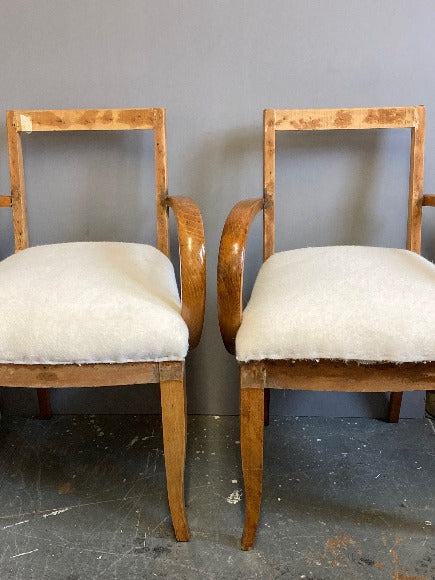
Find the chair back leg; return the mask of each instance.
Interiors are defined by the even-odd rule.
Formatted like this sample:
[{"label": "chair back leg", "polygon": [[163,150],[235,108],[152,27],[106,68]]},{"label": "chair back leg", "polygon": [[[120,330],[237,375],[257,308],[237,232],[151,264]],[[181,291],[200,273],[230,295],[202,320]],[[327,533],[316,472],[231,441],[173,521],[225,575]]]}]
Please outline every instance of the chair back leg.
[{"label": "chair back leg", "polygon": [[399,421],[401,405],[403,396],[403,392],[392,392],[390,396],[389,406],[388,413],[388,422],[395,423]]},{"label": "chair back leg", "polygon": [[49,389],[39,388],[37,391],[38,403],[39,407],[40,419],[52,419],[52,411],[50,397],[50,393]]},{"label": "chair back leg", "polygon": [[265,387],[264,392],[264,426],[268,426],[269,425],[270,415],[270,389]]}]

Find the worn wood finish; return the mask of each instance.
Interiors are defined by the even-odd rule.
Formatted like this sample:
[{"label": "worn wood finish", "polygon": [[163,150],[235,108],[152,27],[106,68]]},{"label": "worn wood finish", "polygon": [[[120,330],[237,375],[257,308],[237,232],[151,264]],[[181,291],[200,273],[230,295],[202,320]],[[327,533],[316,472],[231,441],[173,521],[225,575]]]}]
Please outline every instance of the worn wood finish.
[{"label": "worn wood finish", "polygon": [[246,377],[252,373],[264,376],[264,383],[255,382],[258,388],[349,392],[389,392],[432,389],[435,384],[435,362],[421,363],[375,363],[367,364],[351,361],[320,359],[319,361],[309,360],[264,360],[241,364]]},{"label": "worn wood finish", "polygon": [[10,196],[0,196],[0,207],[12,207],[12,197]]},{"label": "worn wood finish", "polygon": [[167,189],[167,172],[165,126],[165,110],[160,108],[150,108],[146,109],[115,109],[81,110],[16,110],[7,112],[7,120],[13,214],[16,252],[29,246],[28,233],[24,172],[20,132],[30,133],[35,131],[126,130],[143,130],[154,129],[157,214],[157,246],[164,254],[169,255],[169,232],[168,211],[166,203]]},{"label": "worn wood finish", "polygon": [[434,207],[435,205],[435,195],[424,195],[423,198],[423,206],[430,206]]},{"label": "worn wood finish", "polygon": [[250,381],[250,377],[245,377],[242,371],[241,380],[241,401],[240,412],[241,434],[241,451],[245,493],[245,523],[241,546],[244,551],[253,549],[260,513],[262,490],[263,467],[264,417],[264,402],[263,391]]},{"label": "worn wood finish", "polygon": [[274,215],[275,193],[275,124],[276,122],[274,110],[264,110],[264,138],[263,142],[264,146],[263,157],[263,193],[264,201],[263,224],[263,261],[268,258],[275,252],[275,226]]},{"label": "worn wood finish", "polygon": [[235,354],[235,338],[241,323],[242,313],[242,298],[244,266],[245,262],[246,245],[250,227],[254,218],[263,207],[263,198],[240,201],[231,211],[225,223],[219,248],[217,281],[218,285],[218,315],[221,334],[226,348],[230,353]]},{"label": "worn wood finish", "polygon": [[348,392],[378,392],[393,391],[390,400],[388,421],[395,422],[399,420],[401,400],[404,390],[428,390],[435,386],[435,362],[427,363],[409,363],[395,364],[391,363],[363,364],[355,362],[325,360],[317,361],[278,361],[264,360],[241,364],[241,447],[246,509],[245,525],[242,540],[242,550],[253,549],[260,513],[262,486],[263,445],[264,434],[263,429],[265,392],[270,388],[285,389]]},{"label": "worn wood finish", "polygon": [[206,264],[205,237],[202,217],[197,205],[191,198],[178,196],[180,197],[168,197],[167,202],[174,212],[177,225],[179,242],[182,315],[189,329],[189,345],[191,349],[197,346],[201,336],[205,309],[206,287]]},{"label": "worn wood finish", "polygon": [[345,129],[349,130],[370,129],[409,128],[418,126],[419,119],[416,111],[417,107],[389,107],[385,108],[360,108],[326,109],[280,110],[272,110],[275,114],[275,130],[326,130]]},{"label": "worn wood finish", "polygon": [[45,419],[52,419],[52,410],[49,392],[47,389],[42,389],[38,388],[37,391],[38,402],[40,413],[40,418]]},{"label": "worn wood finish", "polygon": [[[26,189],[25,184],[24,165],[20,132],[21,130],[21,118],[15,111],[8,111],[6,119],[8,141],[9,161],[10,178],[11,188],[11,200],[13,224],[15,252],[23,250],[29,247],[29,240],[27,215]],[[41,418],[47,418],[51,417],[51,407],[49,394],[38,389],[37,395]],[[30,129],[27,125],[26,130]]]},{"label": "worn wood finish", "polygon": [[186,418],[186,394],[183,363],[160,363],[160,380],[162,415],[164,451],[169,505],[176,538],[179,541],[188,541],[190,534],[185,512],[184,489],[184,476],[186,449],[187,423]]},{"label": "worn wood finish", "polygon": [[85,130],[140,130],[153,129],[155,125],[155,112],[162,109],[147,108],[149,109],[109,109],[79,110],[75,109],[69,110],[26,110],[12,111],[14,126],[18,132],[63,131],[68,130],[72,131]]},{"label": "worn wood finish", "polygon": [[[46,111],[8,111],[7,116],[8,138],[11,181],[11,197],[0,195],[0,207],[12,207],[13,215],[16,252],[29,246],[26,207],[26,197],[23,160],[20,133],[38,131],[109,130],[154,129],[154,139],[157,221],[157,248],[169,257],[169,229],[168,212],[170,206],[174,210],[179,236],[182,296],[182,315],[188,325],[190,347],[195,346],[199,341],[203,323],[205,303],[205,273],[206,263],[204,230],[200,212],[196,204],[190,198],[168,198],[165,125],[165,109],[145,109],[66,110]],[[0,364],[0,385],[11,387],[31,387],[37,389],[41,417],[51,416],[48,388],[91,387],[154,383],[160,383],[166,468],[169,503],[177,540],[186,541],[190,538],[184,506],[184,470],[186,439],[186,400],[184,370],[184,361],[144,362],[108,364],[27,365],[19,364]]]},{"label": "worn wood finish", "polygon": [[[323,360],[317,361],[276,361],[265,360],[241,365],[242,413],[242,452],[246,461],[258,462],[259,413],[264,411],[264,424],[268,422],[268,388],[352,392],[391,392],[388,419],[392,422],[399,420],[402,391],[434,389],[435,380],[435,362],[394,364],[360,364],[354,362]],[[435,206],[435,195],[423,195],[425,107],[412,107],[299,110],[264,110],[263,198],[264,202],[263,255],[264,261],[274,253],[275,149],[275,131],[294,131],[382,129],[409,128],[411,132],[407,238],[407,248],[415,252],[420,253],[422,206]],[[229,352],[234,353],[236,335],[242,320],[242,287],[247,233],[253,218],[260,207],[255,199],[237,204],[228,217],[221,238],[218,269],[218,293],[219,323],[224,344]],[[252,547],[258,518],[260,488],[248,469],[244,485],[252,486],[253,492],[247,490],[247,502],[251,505],[243,539],[244,550]],[[256,436],[250,430],[249,421],[256,425]]]},{"label": "worn wood finish", "polygon": [[[280,110],[264,110],[264,173],[265,223],[264,254],[265,259],[273,253],[273,217],[275,174],[275,131],[292,130],[296,131],[382,129],[411,128],[411,143],[408,208],[407,239],[407,249],[420,254],[421,244],[421,228],[423,197],[424,151],[425,129],[425,106],[411,107],[334,109]],[[268,237],[265,232],[271,232]]]},{"label": "worn wood finish", "polygon": [[157,248],[169,257],[170,252],[169,235],[169,220],[167,200],[168,192],[167,162],[166,143],[165,118],[165,109],[159,109],[155,111],[154,130],[155,168],[156,198],[157,236]]},{"label": "worn wood finish", "polygon": [[421,235],[422,213],[423,189],[424,165],[425,118],[425,108],[421,106],[415,108],[416,124],[412,127],[411,134],[410,168],[409,179],[408,214],[407,229],[407,249],[415,252],[419,254],[421,250]]},{"label": "worn wood finish", "polygon": [[[15,111],[8,111],[6,120],[7,126],[11,191],[11,198],[14,238],[15,252],[23,250],[29,247],[29,240],[27,216],[26,189],[25,184],[24,165],[20,132],[21,130],[20,118]],[[38,389],[37,393],[39,408],[41,417],[46,419],[51,417],[51,411],[50,394]]]},{"label": "worn wood finish", "polygon": [[130,362],[132,363],[94,364],[79,364],[54,365],[32,364],[27,365],[21,364],[0,364],[0,386],[40,388],[94,387],[154,383],[159,382],[158,362]]},{"label": "worn wood finish", "polygon": [[9,158],[10,179],[11,185],[12,208],[15,251],[23,250],[29,246],[27,215],[26,195],[21,137],[15,123],[15,115],[14,111],[7,111],[7,127]]}]

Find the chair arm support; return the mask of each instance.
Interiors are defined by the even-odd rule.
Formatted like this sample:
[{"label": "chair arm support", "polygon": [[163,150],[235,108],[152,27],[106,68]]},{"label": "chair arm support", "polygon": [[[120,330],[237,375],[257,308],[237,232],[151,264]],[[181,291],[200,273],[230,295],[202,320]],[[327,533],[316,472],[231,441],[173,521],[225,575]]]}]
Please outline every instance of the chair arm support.
[{"label": "chair arm support", "polygon": [[189,345],[192,349],[198,344],[202,332],[204,317],[206,289],[206,262],[205,239],[202,216],[196,203],[190,197],[167,197],[167,205],[173,210],[177,225],[179,246],[180,264],[181,296],[182,309],[181,314],[189,329]]},{"label": "chair arm support", "polygon": [[11,196],[7,196],[1,195],[0,198],[0,207],[11,207],[12,205],[12,198]]},{"label": "chair arm support", "polygon": [[233,207],[225,223],[221,238],[218,261],[218,309],[219,323],[221,335],[226,348],[231,354],[235,354],[235,339],[242,320],[242,301],[243,279],[246,245],[250,227],[255,217],[263,208],[264,200],[260,198],[241,201]]},{"label": "chair arm support", "polygon": [[435,195],[431,194],[433,195],[424,195],[423,198],[423,206],[435,206]]}]

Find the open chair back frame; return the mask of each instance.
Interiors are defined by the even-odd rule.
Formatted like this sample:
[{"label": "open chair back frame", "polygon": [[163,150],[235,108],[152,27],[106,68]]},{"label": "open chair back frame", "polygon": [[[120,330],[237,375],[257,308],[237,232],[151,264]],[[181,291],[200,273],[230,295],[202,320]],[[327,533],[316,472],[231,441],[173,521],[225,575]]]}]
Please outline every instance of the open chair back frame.
[{"label": "open chair back frame", "polygon": [[380,129],[411,129],[407,240],[407,249],[420,253],[423,194],[425,121],[425,107],[412,107],[386,108],[303,110],[264,110],[264,258],[266,259],[274,253],[275,239],[274,216],[275,190],[275,131],[357,130]]},{"label": "open chair back frame", "polygon": [[[407,249],[419,254],[421,245],[422,206],[435,206],[435,196],[423,195],[425,116],[425,106],[411,107],[301,110],[268,109],[264,111],[264,198],[240,201],[229,214],[222,233],[218,267],[218,305],[220,329],[225,346],[230,353],[235,354],[235,338],[242,321],[242,295],[246,245],[250,227],[256,215],[263,210],[263,257],[265,261],[275,253],[275,224],[274,215],[275,193],[275,131],[352,130],[410,128],[411,134],[407,238]],[[268,421],[269,388],[332,391],[373,391],[390,392],[389,421],[398,422],[403,390],[428,390],[435,384],[435,362],[415,363],[372,363],[362,365],[355,361],[335,360],[269,360],[265,359],[241,363],[241,440],[242,462],[245,483],[246,515],[242,549],[252,549],[259,520],[262,486],[264,424]]]},{"label": "open chair back frame", "polygon": [[165,109],[152,108],[148,109],[116,109],[94,110],[59,110],[7,111],[7,123],[11,187],[11,196],[3,196],[4,205],[12,205],[15,242],[15,250],[18,251],[29,247],[25,181],[21,137],[21,133],[64,131],[141,130],[154,130],[155,169],[157,219],[157,246],[165,255],[169,255],[169,231],[167,198],[168,194],[167,177],[165,122]]},{"label": "open chair back frame", "polygon": [[[0,207],[12,207],[15,244],[15,251],[19,252],[29,247],[25,180],[21,136],[21,132],[49,131],[154,130],[155,174],[157,218],[157,248],[169,258],[169,207],[174,211],[179,240],[182,307],[181,314],[189,330],[189,344],[192,349],[196,346],[201,336],[205,303],[205,242],[202,218],[197,205],[190,197],[168,197],[165,122],[165,110],[161,108],[139,109],[57,110],[15,110],[7,112],[7,123],[11,187],[11,196],[0,196]],[[176,361],[79,364],[0,364],[0,385],[10,387],[28,387],[37,388],[42,417],[50,417],[51,411],[47,389],[69,387],[95,387],[137,384],[160,383],[165,461],[169,502],[176,538],[182,542],[190,539],[184,504],[184,472],[186,433],[185,361]]]}]

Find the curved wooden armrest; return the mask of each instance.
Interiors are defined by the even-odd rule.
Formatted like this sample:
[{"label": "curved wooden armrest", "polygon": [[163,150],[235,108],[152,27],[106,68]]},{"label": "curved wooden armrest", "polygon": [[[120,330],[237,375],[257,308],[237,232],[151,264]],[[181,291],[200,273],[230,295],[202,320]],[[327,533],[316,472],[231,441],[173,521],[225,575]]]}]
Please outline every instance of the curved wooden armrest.
[{"label": "curved wooden armrest", "polygon": [[220,244],[218,263],[218,312],[221,335],[226,348],[231,354],[235,354],[235,339],[242,320],[242,294],[246,244],[251,224],[257,213],[263,209],[264,202],[262,198],[242,201],[235,205],[228,216],[223,231]]},{"label": "curved wooden armrest", "polygon": [[180,263],[181,293],[182,309],[181,314],[189,329],[189,347],[194,348],[198,343],[201,336],[204,318],[206,289],[206,262],[205,239],[202,216],[196,203],[190,197],[167,197],[167,204],[174,211],[178,232]]}]

